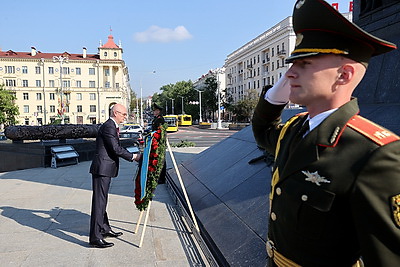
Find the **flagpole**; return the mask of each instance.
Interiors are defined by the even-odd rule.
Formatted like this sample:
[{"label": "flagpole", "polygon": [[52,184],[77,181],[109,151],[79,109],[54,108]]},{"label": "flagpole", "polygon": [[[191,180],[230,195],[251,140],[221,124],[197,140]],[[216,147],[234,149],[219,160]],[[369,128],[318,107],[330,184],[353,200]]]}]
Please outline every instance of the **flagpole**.
[{"label": "flagpole", "polygon": [[169,143],[168,138],[166,138],[166,141],[169,152],[177,175],[187,204],[191,215],[196,229],[199,233],[200,231],[200,230],[198,226],[197,221],[194,214],[191,204],[181,177],[181,176],[180,172],[178,168],[174,157]]}]

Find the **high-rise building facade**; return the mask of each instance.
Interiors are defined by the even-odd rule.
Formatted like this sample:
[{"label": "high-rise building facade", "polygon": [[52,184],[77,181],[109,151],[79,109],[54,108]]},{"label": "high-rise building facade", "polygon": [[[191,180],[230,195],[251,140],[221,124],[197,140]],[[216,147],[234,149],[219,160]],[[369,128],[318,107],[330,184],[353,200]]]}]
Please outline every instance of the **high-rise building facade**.
[{"label": "high-rise building facade", "polygon": [[[265,85],[274,85],[282,75],[284,75],[290,66],[285,63],[285,58],[289,56],[290,52],[294,50],[296,39],[292,23],[292,17],[288,17],[258,36],[227,56],[225,62],[226,98],[231,100],[231,103],[236,103],[247,95],[249,95],[249,90],[256,90],[258,96]],[[348,20],[352,21],[352,12],[342,13]],[[338,5],[334,6],[338,9]]]},{"label": "high-rise building facade", "polygon": [[285,63],[285,59],[294,48],[295,44],[295,35],[292,26],[292,17],[288,17],[273,27],[258,36],[227,56],[225,61],[226,77],[226,89],[227,97],[230,97],[232,103],[236,103],[250,93],[248,91],[254,89],[259,95],[264,85],[272,85],[287,71],[289,66]]},{"label": "high-rise building facade", "polygon": [[32,47],[30,52],[0,51],[0,84],[2,84],[16,96],[16,103],[19,108],[19,124],[32,125],[39,125],[51,123],[58,119],[62,119],[66,123],[78,124],[101,123],[108,119],[110,107],[117,102],[129,107],[130,94],[129,75],[128,70],[122,58],[123,50],[121,45],[116,45],[112,35],[108,35],[108,40],[104,45],[100,44],[97,54],[88,54],[87,49],[83,48],[82,54],[71,54],[67,52],[55,53],[43,53]]}]

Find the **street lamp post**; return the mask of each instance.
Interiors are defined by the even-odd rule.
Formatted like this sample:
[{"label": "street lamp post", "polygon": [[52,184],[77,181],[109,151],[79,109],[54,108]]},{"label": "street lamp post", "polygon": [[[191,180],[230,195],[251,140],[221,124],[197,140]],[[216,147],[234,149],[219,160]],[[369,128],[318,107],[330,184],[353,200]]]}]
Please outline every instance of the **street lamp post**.
[{"label": "street lamp post", "polygon": [[182,101],[182,114],[186,114],[184,112],[184,100],[183,102],[184,97],[182,96],[181,95]]},{"label": "street lamp post", "polygon": [[221,118],[221,104],[220,93],[220,89],[219,74],[221,74],[224,72],[220,69],[217,69],[216,73],[217,77],[217,86],[218,102],[218,114],[217,129],[222,129]]},{"label": "street lamp post", "polygon": [[[142,83],[142,77],[140,80],[140,124],[143,128],[144,125],[143,114],[143,100]],[[149,73],[154,74],[157,73],[155,72],[157,71],[153,71]]]},{"label": "street lamp post", "polygon": [[64,124],[64,114],[63,97],[63,89],[62,72],[62,65],[64,62],[64,60],[67,64],[68,60],[68,57],[65,57],[61,55],[59,56],[53,56],[53,62],[57,62],[57,60],[60,64],[60,101],[60,108],[61,124]]}]

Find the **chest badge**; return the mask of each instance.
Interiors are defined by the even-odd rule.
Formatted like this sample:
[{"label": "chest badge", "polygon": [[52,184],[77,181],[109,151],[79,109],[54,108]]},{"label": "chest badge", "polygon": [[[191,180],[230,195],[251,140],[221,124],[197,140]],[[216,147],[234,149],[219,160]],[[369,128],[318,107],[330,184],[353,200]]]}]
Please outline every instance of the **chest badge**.
[{"label": "chest badge", "polygon": [[301,172],[307,176],[307,178],[305,178],[305,181],[309,181],[316,184],[316,185],[320,186],[322,182],[323,183],[328,183],[332,182],[328,180],[324,177],[319,175],[318,172],[319,171],[316,171],[312,173],[308,171],[303,171]]},{"label": "chest badge", "polygon": [[396,226],[400,228],[400,193],[399,195],[393,196],[391,199],[392,208],[394,221],[396,225]]}]

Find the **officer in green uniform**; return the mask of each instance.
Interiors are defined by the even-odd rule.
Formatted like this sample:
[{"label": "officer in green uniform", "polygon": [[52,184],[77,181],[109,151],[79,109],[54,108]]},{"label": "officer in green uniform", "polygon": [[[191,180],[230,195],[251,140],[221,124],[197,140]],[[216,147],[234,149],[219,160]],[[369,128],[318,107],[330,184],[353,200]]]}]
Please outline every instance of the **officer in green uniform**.
[{"label": "officer in green uniform", "polygon": [[[350,95],[362,79],[371,57],[396,49],[396,45],[371,35],[349,21],[323,0],[297,0],[293,14],[293,25],[296,36],[296,47],[286,61],[293,64],[276,85],[261,96],[253,117],[252,127],[257,144],[275,156],[271,189],[267,250],[269,258],[269,266],[349,266],[400,266],[400,141],[397,135],[358,115],[359,111],[357,100]],[[281,112],[289,101],[306,106],[307,112],[293,117],[284,124],[281,123]]]},{"label": "officer in green uniform", "polygon": [[159,126],[164,124],[165,122],[165,121],[162,115],[163,108],[155,103],[154,102],[153,109],[153,113],[154,117],[152,121],[152,131],[156,131],[159,127]]}]

